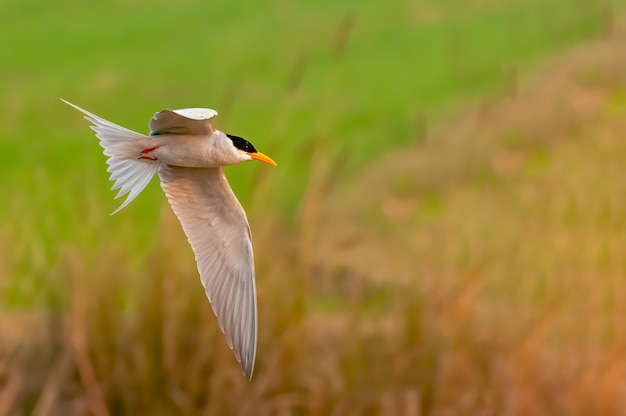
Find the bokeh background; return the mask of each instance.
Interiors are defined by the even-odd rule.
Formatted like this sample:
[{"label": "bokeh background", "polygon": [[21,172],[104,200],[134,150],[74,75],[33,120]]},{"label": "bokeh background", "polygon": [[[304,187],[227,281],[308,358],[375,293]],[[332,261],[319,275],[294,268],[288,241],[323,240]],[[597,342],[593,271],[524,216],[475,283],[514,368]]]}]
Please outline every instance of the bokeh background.
[{"label": "bokeh background", "polygon": [[[3,0],[0,11],[0,415],[168,415],[172,414],[603,415],[626,414],[626,140],[626,36],[623,0],[269,1],[264,2]],[[217,128],[246,138],[279,163],[278,169],[251,162],[226,169],[229,180],[249,215],[255,246],[259,304],[259,342],[255,378],[248,384],[224,340],[200,284],[191,250],[157,183],[152,183],[132,204],[117,215],[102,153],[85,120],[58,100],[64,98],[103,117],[142,133],[153,113],[163,108],[208,107],[218,109]]]}]

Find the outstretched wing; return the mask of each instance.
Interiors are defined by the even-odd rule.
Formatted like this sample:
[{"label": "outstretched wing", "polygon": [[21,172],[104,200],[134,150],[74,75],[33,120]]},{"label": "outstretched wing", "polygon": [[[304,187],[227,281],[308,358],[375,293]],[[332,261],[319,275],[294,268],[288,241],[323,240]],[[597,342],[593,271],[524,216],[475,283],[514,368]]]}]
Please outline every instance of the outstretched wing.
[{"label": "outstretched wing", "polygon": [[159,169],[162,187],[174,212],[179,219],[195,254],[198,269],[208,298],[218,319],[219,324],[226,337],[229,346],[234,352],[237,359],[242,365],[245,375],[251,380],[255,360],[257,336],[257,309],[254,264],[250,230],[245,213],[232,191],[224,175],[223,168],[191,168],[162,165]]},{"label": "outstretched wing", "polygon": [[187,108],[176,110],[165,110],[155,113],[149,124],[151,136],[167,134],[178,135],[211,135],[215,130],[212,125],[211,119],[218,114],[215,110],[202,108]]}]

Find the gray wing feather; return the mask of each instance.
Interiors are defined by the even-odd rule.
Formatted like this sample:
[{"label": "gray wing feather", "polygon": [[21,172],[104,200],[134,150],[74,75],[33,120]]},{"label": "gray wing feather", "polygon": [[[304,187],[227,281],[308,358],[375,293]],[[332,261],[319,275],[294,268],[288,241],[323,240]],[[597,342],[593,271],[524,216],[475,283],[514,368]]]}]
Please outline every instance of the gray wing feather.
[{"label": "gray wing feather", "polygon": [[170,134],[171,135],[211,135],[215,130],[212,125],[211,119],[217,115],[216,110],[201,108],[186,108],[188,109],[170,110],[165,110],[155,113],[149,124],[151,136]]},{"label": "gray wing feather", "polygon": [[242,364],[244,374],[251,380],[255,361],[257,337],[257,309],[254,264],[250,230],[245,213],[228,184],[223,172],[223,168],[190,168],[162,165],[159,169],[162,187],[173,210],[179,219],[195,254],[198,268],[206,293],[230,348],[232,348],[238,361]]}]

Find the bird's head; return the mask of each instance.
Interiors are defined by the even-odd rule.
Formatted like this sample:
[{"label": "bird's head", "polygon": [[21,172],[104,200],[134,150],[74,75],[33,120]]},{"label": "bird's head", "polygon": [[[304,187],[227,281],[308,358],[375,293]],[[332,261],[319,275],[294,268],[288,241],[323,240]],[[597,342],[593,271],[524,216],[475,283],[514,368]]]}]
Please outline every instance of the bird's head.
[{"label": "bird's head", "polygon": [[239,162],[250,160],[257,160],[274,166],[278,166],[271,158],[257,151],[253,145],[248,141],[241,137],[228,134],[225,134],[230,141],[231,149],[234,153],[238,163]]}]

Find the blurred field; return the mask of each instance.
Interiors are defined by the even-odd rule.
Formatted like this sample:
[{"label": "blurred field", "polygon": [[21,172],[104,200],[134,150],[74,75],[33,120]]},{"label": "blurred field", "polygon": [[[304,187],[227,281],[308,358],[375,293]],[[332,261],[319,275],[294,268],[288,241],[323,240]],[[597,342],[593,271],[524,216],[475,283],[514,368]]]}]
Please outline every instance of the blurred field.
[{"label": "blurred field", "polygon": [[[11,1],[0,6],[4,19],[0,32],[8,42],[0,51],[0,107],[5,115],[0,141],[0,187],[2,191],[0,243],[0,414],[321,414],[466,414],[549,415],[626,414],[626,301],[623,167],[626,161],[626,30],[618,17],[621,1],[472,1],[301,3],[274,1],[240,9],[231,4],[121,2],[97,3]],[[250,163],[228,169],[229,178],[250,216],[257,260],[260,336],[254,382],[247,383],[224,341],[200,285],[191,250],[156,183],[116,217],[101,150],[80,116],[57,101],[60,96],[134,130],[145,131],[149,117],[162,107],[212,106],[220,111],[219,128],[245,137],[280,163],[276,170]]]}]

